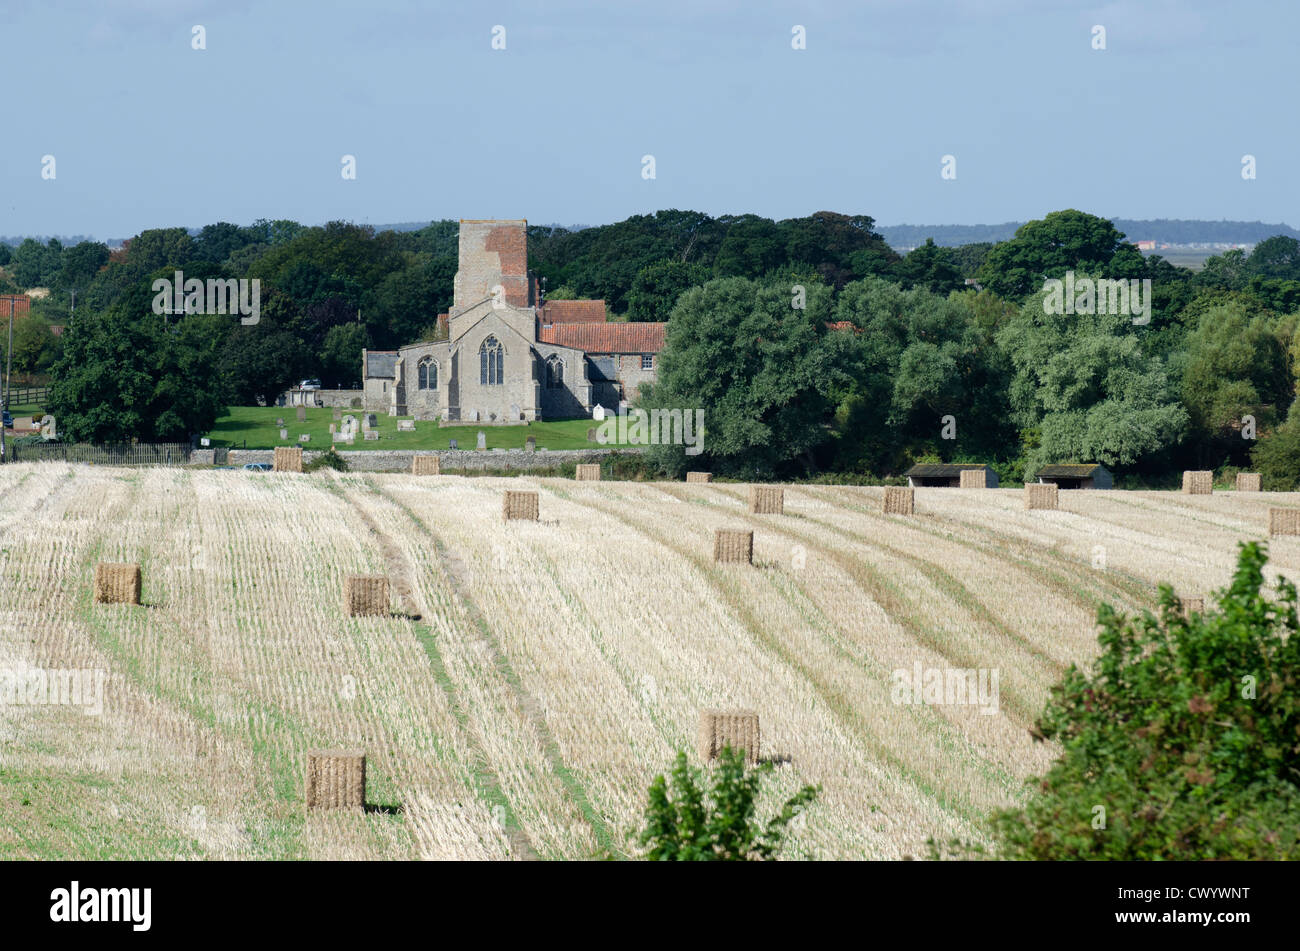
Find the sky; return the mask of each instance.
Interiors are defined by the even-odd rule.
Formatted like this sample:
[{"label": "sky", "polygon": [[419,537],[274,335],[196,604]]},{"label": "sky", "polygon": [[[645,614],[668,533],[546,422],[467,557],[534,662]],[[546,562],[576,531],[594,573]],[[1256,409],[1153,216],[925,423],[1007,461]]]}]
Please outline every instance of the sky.
[{"label": "sky", "polygon": [[[1113,217],[1234,219],[1300,224],[1300,123],[1296,122],[1295,36],[1300,34],[1300,4],[1289,0],[1128,0],[1093,4],[1076,0],[721,0],[456,2],[288,0],[0,0],[5,126],[0,158],[0,234],[82,234],[113,240],[150,228],[287,218],[313,225],[339,219],[371,224],[463,218],[526,218],[532,223],[599,224],[665,208],[786,218],[823,210],[870,215],[879,223],[970,224],[1027,220],[1068,207]],[[344,156],[355,157],[355,178],[344,178]],[[1254,157],[1255,178],[1242,178],[1246,155]]]}]

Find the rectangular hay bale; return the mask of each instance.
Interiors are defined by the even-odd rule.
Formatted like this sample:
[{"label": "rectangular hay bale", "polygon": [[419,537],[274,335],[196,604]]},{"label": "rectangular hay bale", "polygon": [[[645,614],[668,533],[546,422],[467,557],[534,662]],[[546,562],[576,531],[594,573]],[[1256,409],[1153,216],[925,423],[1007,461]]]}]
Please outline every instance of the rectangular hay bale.
[{"label": "rectangular hay bale", "polygon": [[1179,607],[1181,612],[1184,617],[1190,617],[1192,613],[1203,614],[1205,610],[1205,599],[1202,597],[1179,597]]},{"label": "rectangular hay bale", "polygon": [[914,489],[906,487],[886,486],[884,490],[883,504],[882,509],[885,514],[893,514],[910,515],[914,514]]},{"label": "rectangular hay bale", "polygon": [[580,481],[601,481],[601,466],[597,463],[595,464],[577,464],[575,468],[575,480]]},{"label": "rectangular hay bale", "polygon": [[783,514],[783,487],[779,486],[755,485],[750,487],[749,498],[749,511],[754,514]]},{"label": "rectangular hay bale", "polygon": [[720,563],[740,563],[751,564],[753,551],[753,530],[731,529],[715,529],[714,561]]},{"label": "rectangular hay bale", "polygon": [[504,494],[503,501],[503,515],[505,520],[528,520],[537,521],[539,517],[539,493],[534,491],[506,490]]},{"label": "rectangular hay bale", "polygon": [[1288,535],[1300,535],[1300,509],[1282,508],[1269,508],[1269,536]]},{"label": "rectangular hay bale", "polygon": [[690,471],[686,473],[686,483],[710,483],[712,478],[712,472],[694,471]]},{"label": "rectangular hay bale", "polygon": [[299,447],[276,447],[274,451],[273,464],[273,471],[280,472],[303,472],[303,450]]},{"label": "rectangular hay bale", "polygon": [[960,471],[959,482],[959,487],[965,489],[983,489],[987,488],[987,470],[983,469],[964,469]]},{"label": "rectangular hay bale", "polygon": [[359,750],[317,750],[308,751],[306,774],[306,805],[309,810],[354,809],[364,809],[365,803],[366,769],[365,754]]},{"label": "rectangular hay bale", "polygon": [[1212,494],[1213,484],[1213,471],[1192,471],[1183,471],[1182,492],[1186,494]]},{"label": "rectangular hay bale", "polygon": [[1058,510],[1059,506],[1059,486],[1054,483],[1025,483],[1024,505],[1026,509]]},{"label": "rectangular hay bale", "polygon": [[349,616],[387,616],[390,612],[390,591],[388,578],[381,576],[369,576],[349,575],[345,577],[344,594],[344,612]]},{"label": "rectangular hay bale", "polygon": [[697,743],[697,750],[702,761],[708,763],[717,758],[724,747],[729,746],[734,750],[743,751],[745,762],[751,765],[757,764],[760,754],[760,739],[759,718],[756,712],[745,710],[702,710],[700,716]]},{"label": "rectangular hay bale", "polygon": [[1239,472],[1236,476],[1235,490],[1241,492],[1262,492],[1262,473]]},{"label": "rectangular hay bale", "polygon": [[140,605],[141,587],[141,569],[138,563],[99,563],[95,565],[94,582],[94,601],[98,603],[119,603]]},{"label": "rectangular hay bale", "polygon": [[440,458],[436,455],[414,455],[412,461],[412,475],[440,475]]}]

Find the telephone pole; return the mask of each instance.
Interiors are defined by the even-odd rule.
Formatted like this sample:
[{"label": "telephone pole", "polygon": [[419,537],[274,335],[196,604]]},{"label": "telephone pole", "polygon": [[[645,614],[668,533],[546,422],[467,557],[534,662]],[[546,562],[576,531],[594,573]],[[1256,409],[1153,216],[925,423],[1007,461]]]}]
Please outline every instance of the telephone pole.
[{"label": "telephone pole", "polygon": [[[12,367],[12,352],[13,326],[16,303],[19,299],[27,299],[10,295],[0,298],[0,300],[8,300],[10,309],[8,337],[8,345],[6,355],[6,368],[5,391],[3,409],[7,412],[10,407],[10,390]],[[0,423],[0,461],[7,461],[7,449],[4,426]]]}]

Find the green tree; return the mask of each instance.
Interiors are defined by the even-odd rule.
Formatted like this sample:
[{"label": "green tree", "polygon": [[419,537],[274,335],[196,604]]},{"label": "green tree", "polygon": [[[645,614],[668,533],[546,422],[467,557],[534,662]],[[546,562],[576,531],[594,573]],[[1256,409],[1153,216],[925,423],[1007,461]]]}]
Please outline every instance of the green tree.
[{"label": "green tree", "polygon": [[[702,285],[707,279],[707,271],[703,266],[670,259],[666,259],[643,268],[638,272],[628,296],[629,306],[628,316],[631,321],[666,321],[681,294],[692,286]],[[551,299],[556,299],[552,293]]]},{"label": "green tree", "polygon": [[[1071,209],[1048,213],[1043,220],[1030,221],[1018,229],[1014,238],[996,245],[989,252],[980,270],[979,279],[983,286],[1006,298],[1021,300],[1038,291],[1047,278],[1060,278],[1068,270],[1092,272],[1110,277],[1120,277],[1121,273],[1112,273],[1113,265],[1118,266],[1126,261],[1129,269],[1142,267],[1141,257],[1135,246],[1124,243],[1124,235],[1108,220],[1076,210]],[[1116,261],[1122,251],[1131,256]]]},{"label": "green tree", "polygon": [[1145,355],[1128,315],[1048,314],[1042,290],[1025,303],[1017,316],[1005,324],[996,337],[1015,367],[1008,393],[1015,420],[1025,435],[1036,438],[1037,446],[1026,461],[1031,470],[1047,462],[1099,462],[1126,467],[1177,444],[1187,425],[1187,413],[1176,399],[1162,360]]},{"label": "green tree", "polygon": [[1161,586],[1159,616],[1128,617],[1103,604],[1099,611],[1101,655],[1088,673],[1072,665],[1056,687],[1037,725],[1037,735],[1060,743],[1063,751],[1044,778],[1032,781],[1028,805],[996,814],[992,823],[1002,856],[1010,859],[1175,860],[1300,859],[1300,699],[1300,630],[1294,584],[1280,578],[1272,598],[1264,593],[1265,547],[1255,542],[1241,544],[1237,568],[1230,586],[1218,596],[1218,609],[1184,618],[1170,587]]},{"label": "green tree", "polygon": [[320,355],[322,385],[326,387],[360,388],[361,384],[361,350],[369,346],[365,325],[352,323],[331,328],[326,334],[322,351]]},{"label": "green tree", "polygon": [[774,769],[769,761],[747,770],[741,752],[723,748],[713,774],[711,788],[706,791],[702,783],[702,771],[688,765],[686,754],[679,751],[671,775],[671,785],[662,773],[650,785],[644,827],[637,842],[647,850],[645,858],[656,861],[747,861],[773,859],[781,850],[788,825],[819,796],[820,786],[806,785],[788,799],[771,819],[762,824],[754,817],[763,779]]},{"label": "green tree", "polygon": [[1195,333],[1188,339],[1187,364],[1182,376],[1183,403],[1187,410],[1201,465],[1218,466],[1226,453],[1235,455],[1238,463],[1244,462],[1249,444],[1239,436],[1244,414],[1254,415],[1260,427],[1272,426],[1276,406],[1289,404],[1291,387],[1285,350],[1272,331],[1272,321],[1266,317],[1250,318],[1240,303],[1220,305],[1205,312]]},{"label": "green tree", "polygon": [[937,294],[945,294],[963,288],[964,280],[943,249],[935,245],[932,238],[927,238],[926,243],[914,249],[893,265],[891,276],[905,288],[921,287]]},{"label": "green tree", "polygon": [[1252,466],[1261,473],[1263,491],[1293,492],[1300,488],[1300,414],[1292,413],[1285,423],[1270,433],[1261,435],[1256,445],[1251,451]]},{"label": "green tree", "polygon": [[[807,287],[805,307],[797,308],[789,285],[727,277],[685,291],[670,318],[657,384],[642,389],[640,408],[704,409],[705,416],[704,454],[716,471],[767,477],[779,472],[800,470],[814,465],[812,449],[829,438],[826,428],[833,408],[828,396],[845,377],[844,368],[837,364],[825,324],[830,316],[830,289],[820,284]],[[680,474],[691,461],[680,447],[651,446],[650,457],[666,471]]]}]

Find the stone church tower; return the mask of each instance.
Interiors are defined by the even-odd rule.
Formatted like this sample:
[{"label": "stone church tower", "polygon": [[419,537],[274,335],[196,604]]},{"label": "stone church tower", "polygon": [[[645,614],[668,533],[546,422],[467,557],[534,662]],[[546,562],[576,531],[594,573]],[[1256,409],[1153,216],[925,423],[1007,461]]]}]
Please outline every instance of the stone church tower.
[{"label": "stone church tower", "polygon": [[[364,403],[367,411],[453,422],[510,423],[588,415],[598,402],[611,408],[625,396],[624,382],[634,385],[654,379],[656,355],[663,345],[664,324],[607,324],[603,301],[540,301],[537,281],[527,269],[527,226],[524,220],[461,220],[459,234],[459,265],[454,284],[454,302],[448,314],[436,316],[448,331],[447,339],[410,345],[395,351],[363,351]],[[626,376],[618,371],[625,362]]]}]

